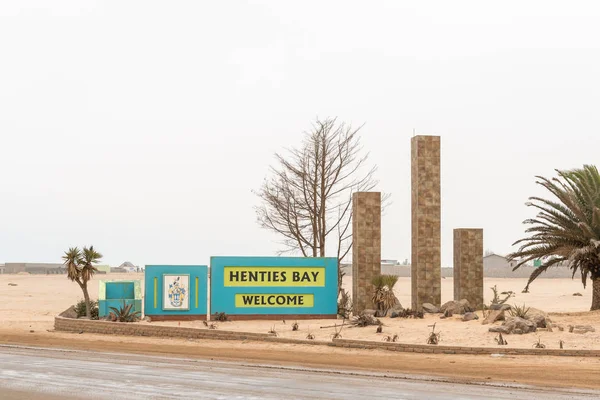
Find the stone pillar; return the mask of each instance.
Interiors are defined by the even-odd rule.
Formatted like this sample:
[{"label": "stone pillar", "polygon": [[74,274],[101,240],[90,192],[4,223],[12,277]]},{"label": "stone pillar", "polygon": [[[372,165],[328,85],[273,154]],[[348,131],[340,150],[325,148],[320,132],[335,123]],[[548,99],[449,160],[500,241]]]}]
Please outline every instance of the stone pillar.
[{"label": "stone pillar", "polygon": [[440,182],[440,136],[423,136],[419,135],[411,138],[411,156],[412,216],[411,297],[413,310],[422,310],[422,303],[430,303],[439,307],[441,303],[441,205]]},{"label": "stone pillar", "polygon": [[467,299],[472,307],[478,309],[482,309],[483,301],[483,229],[454,229],[454,263],[453,267],[454,281],[454,300]]},{"label": "stone pillar", "polygon": [[352,260],[352,276],[353,288],[352,293],[354,313],[358,313],[366,309],[373,309],[372,296],[372,278],[381,274],[381,192],[355,192],[352,199],[352,221],[353,237]]}]

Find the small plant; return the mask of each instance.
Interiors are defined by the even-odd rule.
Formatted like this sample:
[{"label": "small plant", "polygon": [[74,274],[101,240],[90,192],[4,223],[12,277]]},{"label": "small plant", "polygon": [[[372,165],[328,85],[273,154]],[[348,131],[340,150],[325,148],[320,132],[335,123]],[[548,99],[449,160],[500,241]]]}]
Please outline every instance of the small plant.
[{"label": "small plant", "polygon": [[427,327],[432,327],[432,331],[429,335],[428,339],[427,340],[427,344],[433,345],[437,345],[439,343],[441,332],[435,333],[435,327],[436,323],[432,324],[434,325],[430,325]]},{"label": "small plant", "polygon": [[377,328],[376,331],[376,333],[382,333],[383,331],[383,327],[381,323]]},{"label": "small plant", "polygon": [[399,337],[398,336],[396,333],[393,337],[389,335],[385,336],[382,340],[385,342],[397,342]]},{"label": "small plant", "polygon": [[275,328],[275,325],[273,325],[271,329],[267,332],[270,334],[274,334],[272,335],[278,336],[277,332]]},{"label": "small plant", "polygon": [[217,328],[217,324],[215,323],[210,323],[209,325],[208,323],[208,328],[212,330],[218,329]]},{"label": "small plant", "polygon": [[534,348],[538,348],[542,349],[546,347],[545,345],[541,343],[541,338],[538,337],[538,341],[533,345]]},{"label": "small plant", "polygon": [[504,304],[510,297],[514,297],[514,292],[510,291],[500,293],[506,296],[505,298],[501,299],[500,298],[498,294],[498,290],[496,285],[495,285],[490,289],[493,291],[494,295],[491,304],[494,305]]},{"label": "small plant", "polygon": [[341,339],[342,337],[341,332],[343,328],[344,325],[343,322],[338,331],[337,327],[337,323],[334,327],[335,331],[331,336],[332,339]]},{"label": "small plant", "polygon": [[498,345],[508,345],[508,342],[503,338],[502,333],[499,333],[498,337],[495,338],[495,342],[496,341]]},{"label": "small plant", "polygon": [[310,331],[310,329],[306,337],[307,340],[314,340],[315,338],[314,333],[313,335]]},{"label": "small plant", "polygon": [[229,319],[228,315],[224,312],[216,312],[213,317],[212,319],[213,319],[216,321],[222,322],[226,322],[230,320]]},{"label": "small plant", "polygon": [[[80,300],[74,307],[78,318],[85,317],[86,315],[86,305],[85,300]],[[91,319],[94,320],[98,320],[99,318],[99,314],[98,301],[96,300],[90,300],[91,312]]]},{"label": "small plant", "polygon": [[209,326],[207,325],[209,325],[207,321],[204,320],[202,321],[204,326],[207,327]]},{"label": "small plant", "polygon": [[514,317],[518,317],[520,318],[527,319],[527,315],[530,309],[530,307],[526,307],[524,303],[523,306],[512,306],[509,310],[510,315]]},{"label": "small plant", "polygon": [[340,296],[338,300],[337,312],[342,318],[347,319],[349,318],[352,311],[352,300],[350,294],[346,290],[342,289],[340,292]]},{"label": "small plant", "polygon": [[132,311],[134,304],[126,304],[124,299],[122,305],[118,308],[114,307],[110,307],[111,312],[110,312],[109,316],[112,321],[125,322],[134,322],[138,320],[141,314],[141,311]]},{"label": "small plant", "polygon": [[292,326],[292,331],[298,331],[299,327],[298,323],[296,321]]},{"label": "small plant", "polygon": [[559,340],[559,343],[560,349],[563,349],[564,342],[563,340]]}]

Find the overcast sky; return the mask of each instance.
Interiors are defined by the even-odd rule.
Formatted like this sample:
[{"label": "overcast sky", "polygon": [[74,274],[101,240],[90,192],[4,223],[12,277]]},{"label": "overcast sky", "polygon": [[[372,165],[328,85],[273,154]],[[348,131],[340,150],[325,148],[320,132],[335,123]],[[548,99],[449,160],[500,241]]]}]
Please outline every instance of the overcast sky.
[{"label": "overcast sky", "polygon": [[392,194],[392,202],[383,218],[382,258],[403,260],[410,257],[410,139],[413,133],[442,136],[442,265],[452,265],[452,229],[464,227],[484,228],[484,248],[505,254],[523,233],[522,220],[534,214],[524,204],[529,195],[539,194],[534,175],[554,175],[554,169],[579,167],[586,163],[600,164],[600,7],[597,2],[506,1],[502,2],[302,1],[10,1],[0,1],[0,262],[57,262],[69,246],[94,244],[114,266],[128,260],[138,265],[164,263],[207,264],[211,255],[273,255],[279,247],[276,236],[258,227],[253,209],[258,201],[250,191],[259,187],[277,150],[296,144],[315,118],[333,116],[356,125],[365,123],[362,137],[371,162],[378,165],[379,190]]}]

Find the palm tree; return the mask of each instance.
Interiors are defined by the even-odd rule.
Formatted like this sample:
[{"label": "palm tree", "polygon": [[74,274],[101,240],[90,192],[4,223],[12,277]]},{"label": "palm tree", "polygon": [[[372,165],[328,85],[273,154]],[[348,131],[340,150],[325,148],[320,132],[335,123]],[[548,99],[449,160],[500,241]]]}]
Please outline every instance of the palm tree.
[{"label": "palm tree", "polygon": [[585,165],[583,168],[565,171],[557,171],[558,177],[550,179],[538,176],[537,184],[545,188],[557,198],[550,200],[532,196],[526,205],[540,210],[536,218],[525,220],[523,224],[532,225],[525,231],[531,235],[514,243],[520,246],[518,250],[507,257],[511,260],[519,260],[513,271],[530,261],[539,259],[543,262],[531,275],[525,289],[542,273],[552,266],[566,262],[574,274],[579,271],[585,288],[588,275],[592,282],[593,289],[591,310],[600,310],[600,174],[595,166]]},{"label": "palm tree", "polygon": [[93,248],[93,245],[88,248],[84,247],[82,252],[78,247],[71,248],[63,255],[64,264],[67,270],[67,278],[74,281],[79,285],[83,292],[86,305],[86,314],[87,318],[91,318],[91,308],[89,295],[87,285],[89,281],[97,271],[97,268],[93,265],[98,263],[103,256]]}]

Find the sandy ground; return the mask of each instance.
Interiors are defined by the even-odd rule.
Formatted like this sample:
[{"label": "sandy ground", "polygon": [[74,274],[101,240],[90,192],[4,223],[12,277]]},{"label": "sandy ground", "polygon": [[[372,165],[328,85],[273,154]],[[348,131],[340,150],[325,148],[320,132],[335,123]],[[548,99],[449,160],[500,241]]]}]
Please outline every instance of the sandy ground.
[{"label": "sandy ground", "polygon": [[[532,285],[528,294],[520,293],[526,282],[522,279],[495,279],[485,279],[485,299],[488,303],[492,295],[491,286],[496,285],[500,291],[514,291],[517,295],[508,302],[515,304],[524,304],[549,312],[553,322],[566,326],[578,324],[593,325],[598,331],[581,335],[566,331],[541,332],[525,335],[512,335],[506,338],[510,347],[530,348],[539,339],[549,348],[558,348],[560,340],[564,341],[564,347],[568,349],[600,349],[600,312],[587,312],[591,301],[591,287],[583,288],[580,281],[567,279],[540,279]],[[0,311],[0,331],[11,332],[43,332],[53,329],[53,317],[82,297],[77,285],[67,280],[64,275],[0,275]],[[382,335],[375,333],[375,327],[357,328],[346,326],[340,331],[343,338],[381,341],[388,335],[398,335],[400,342],[407,343],[424,344],[434,322],[437,330],[441,332],[441,345],[496,346],[495,334],[488,332],[489,325],[482,325],[480,321],[461,322],[460,317],[441,319],[435,315],[426,315],[426,319],[396,319],[382,318],[384,326]],[[218,329],[265,333],[274,327],[280,337],[304,339],[310,331],[317,340],[330,340],[336,328],[321,328],[322,326],[341,325],[342,320],[319,320],[299,321],[299,331],[292,332],[293,321],[242,321],[218,323]],[[99,279],[129,280],[143,278],[143,274],[112,274],[95,277],[90,284],[90,293],[93,298],[97,297]],[[398,297],[403,305],[410,306],[410,278],[401,278],[395,288]],[[452,298],[453,279],[442,279],[442,297],[445,302]],[[155,324],[177,325],[204,328],[201,321],[186,322],[151,322]],[[345,278],[344,287],[351,287],[351,279]],[[572,296],[578,291],[584,296]],[[18,286],[8,286],[9,282]]]},{"label": "sandy ground", "polygon": [[[63,275],[52,276],[20,275],[0,275],[0,343],[79,349],[235,360],[357,369],[363,370],[446,376],[468,381],[486,381],[493,380],[555,386],[600,388],[600,359],[592,358],[505,356],[500,358],[483,356],[417,354],[275,343],[197,340],[62,333],[53,331],[53,317],[81,298],[80,289]],[[600,313],[588,313],[591,288],[583,289],[580,282],[560,279],[541,279],[533,285],[529,294],[519,293],[525,282],[521,279],[486,279],[486,288],[496,284],[500,290],[512,290],[517,292],[516,303],[526,302],[541,309],[564,312],[550,315],[558,323],[581,323],[593,325],[600,332]],[[491,333],[477,321],[442,320],[431,316],[424,320],[384,319],[384,334],[377,335],[374,327],[342,329],[342,337],[381,340],[385,335],[397,333],[403,342],[423,343],[430,329],[426,326],[436,321],[436,328],[441,331],[441,344],[485,345],[496,346]],[[300,332],[291,332],[292,321],[278,321],[253,321],[219,323],[218,329],[235,329],[247,331],[265,332],[274,325],[280,336],[304,338],[309,327],[318,339],[329,340],[334,328],[320,329],[322,325],[342,322],[337,320],[314,321],[299,321]],[[549,348],[557,348],[559,339],[565,340],[565,348],[600,348],[598,332],[578,335],[561,332],[541,332],[539,336]],[[531,347],[538,334],[514,335],[507,337],[510,347]],[[91,296],[96,297],[98,279],[142,279],[142,274],[97,276],[90,285]],[[404,305],[409,304],[410,279],[400,279],[397,289],[398,296]],[[452,292],[452,279],[443,279],[443,300],[450,300]],[[570,371],[556,380],[556,371]],[[584,297],[573,297],[572,292],[581,292]],[[195,326],[199,323],[189,322],[181,326]],[[492,295],[488,288],[486,296]]]}]

